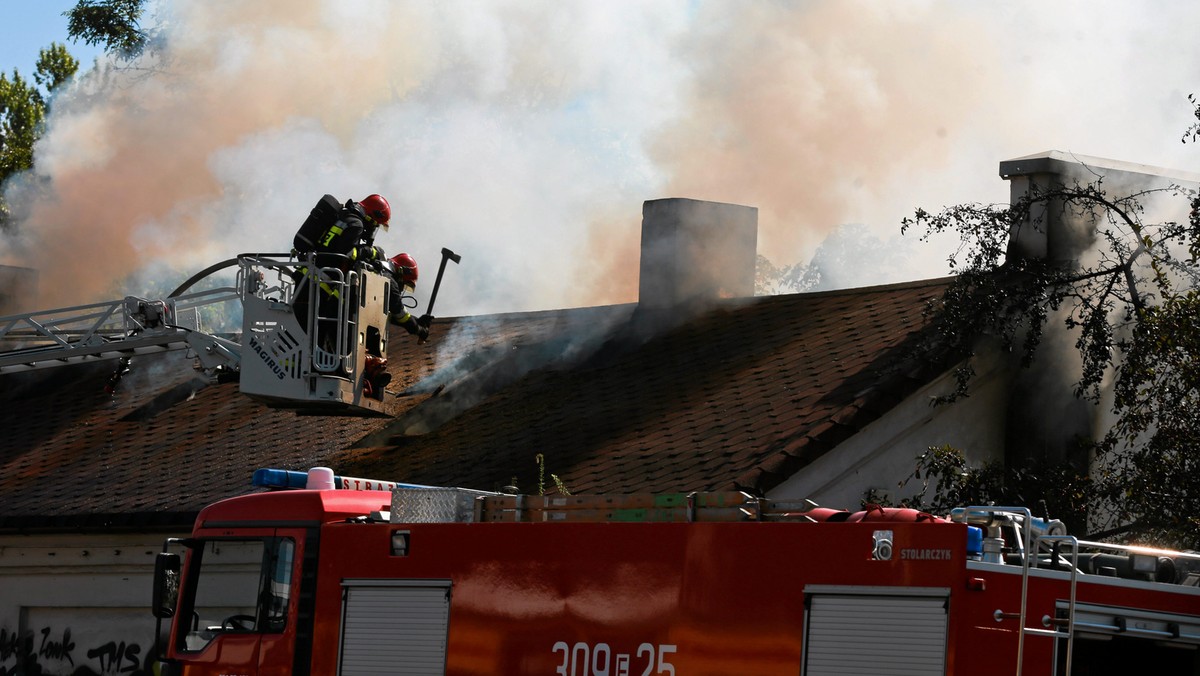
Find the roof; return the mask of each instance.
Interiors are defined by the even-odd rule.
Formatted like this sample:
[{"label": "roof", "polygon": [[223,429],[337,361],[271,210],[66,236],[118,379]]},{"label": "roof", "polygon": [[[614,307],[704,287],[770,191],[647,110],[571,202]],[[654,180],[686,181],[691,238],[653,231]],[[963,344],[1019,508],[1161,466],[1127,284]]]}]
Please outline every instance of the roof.
[{"label": "roof", "polygon": [[1086,168],[1088,182],[1111,172],[1115,172],[1165,178],[1187,183],[1200,183],[1200,174],[1176,169],[1159,167],[1143,164],[1102,158],[1055,150],[1054,149],[999,162],[999,175],[1006,179],[1018,176],[1037,174],[1053,174],[1070,176],[1082,169]]},{"label": "roof", "polygon": [[136,358],[111,397],[106,391],[115,361],[0,376],[0,501],[1,530],[185,528],[206,503],[252,491],[250,476],[257,467],[296,469],[330,465],[343,475],[493,490],[514,481],[525,493],[538,490],[540,454],[548,485],[555,473],[573,493],[743,489],[764,493],[865,426],[938,373],[946,366],[913,361],[909,349],[922,325],[926,301],[941,295],[945,279],[863,289],[725,300],[690,318],[639,311],[635,304],[436,320],[431,342],[421,346],[401,331],[389,337],[390,418],[307,416],[270,409],[239,394],[236,384],[207,384],[182,352]]}]

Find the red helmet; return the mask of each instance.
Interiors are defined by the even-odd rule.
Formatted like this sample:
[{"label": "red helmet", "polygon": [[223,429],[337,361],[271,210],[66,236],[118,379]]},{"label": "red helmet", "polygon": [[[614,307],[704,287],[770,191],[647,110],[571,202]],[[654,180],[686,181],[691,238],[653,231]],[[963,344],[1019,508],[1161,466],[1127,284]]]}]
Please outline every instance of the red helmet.
[{"label": "red helmet", "polygon": [[418,270],[417,263],[413,257],[406,253],[399,253],[391,258],[390,261],[396,271],[398,278],[407,284],[415,286],[418,279]]},{"label": "red helmet", "polygon": [[366,215],[386,229],[388,227],[391,213],[390,205],[386,198],[378,194],[372,194],[365,198],[360,203]]}]

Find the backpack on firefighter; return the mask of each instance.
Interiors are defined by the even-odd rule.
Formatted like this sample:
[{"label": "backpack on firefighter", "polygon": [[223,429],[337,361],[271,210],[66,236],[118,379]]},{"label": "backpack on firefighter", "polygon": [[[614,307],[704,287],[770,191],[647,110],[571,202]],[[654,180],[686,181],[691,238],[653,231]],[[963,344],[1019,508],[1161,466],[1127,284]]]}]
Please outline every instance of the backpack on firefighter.
[{"label": "backpack on firefighter", "polygon": [[338,221],[343,206],[333,195],[325,194],[313,208],[294,236],[293,249],[299,255],[307,254],[318,249],[321,241]]}]

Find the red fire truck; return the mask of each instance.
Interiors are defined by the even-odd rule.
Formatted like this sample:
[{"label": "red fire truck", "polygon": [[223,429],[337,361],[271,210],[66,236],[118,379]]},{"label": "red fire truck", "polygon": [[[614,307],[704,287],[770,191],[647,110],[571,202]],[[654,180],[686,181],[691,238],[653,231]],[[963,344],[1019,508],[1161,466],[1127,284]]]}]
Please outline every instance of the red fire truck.
[{"label": "red fire truck", "polygon": [[[1034,517],[1022,508],[968,507],[941,518],[905,509],[874,508],[854,513],[730,492],[664,495],[531,497],[336,478],[327,470],[312,470],[306,489],[273,491],[226,499],[201,511],[190,539],[169,541],[157,564],[153,607],[163,625],[163,674],[525,674],[586,676],[830,674],[1200,674],[1200,555],[1080,541],[1064,533],[1061,523]],[[259,483],[289,484],[299,472],[264,478]]]}]

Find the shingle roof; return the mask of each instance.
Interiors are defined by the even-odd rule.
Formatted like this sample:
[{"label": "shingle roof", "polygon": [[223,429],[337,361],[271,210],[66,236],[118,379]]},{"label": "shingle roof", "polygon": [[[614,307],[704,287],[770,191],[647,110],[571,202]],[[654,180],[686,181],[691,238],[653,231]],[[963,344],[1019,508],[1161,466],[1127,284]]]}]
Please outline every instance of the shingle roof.
[{"label": "shingle roof", "polygon": [[182,527],[211,501],[250,491],[250,474],[259,467],[298,469],[325,465],[345,475],[494,490],[514,479],[526,493],[538,488],[537,457],[575,493],[741,489],[765,492],[884,413],[945,366],[907,360],[927,300],[941,294],[944,279],[866,289],[728,300],[678,326],[629,305],[437,320],[432,342],[420,346],[401,331],[389,343],[393,419],[308,416],[273,410],[240,395],[235,384],[204,384],[182,352],[137,358],[112,397],[104,391],[115,363],[74,366],[0,377],[0,529]]}]

